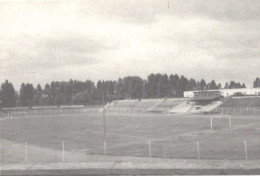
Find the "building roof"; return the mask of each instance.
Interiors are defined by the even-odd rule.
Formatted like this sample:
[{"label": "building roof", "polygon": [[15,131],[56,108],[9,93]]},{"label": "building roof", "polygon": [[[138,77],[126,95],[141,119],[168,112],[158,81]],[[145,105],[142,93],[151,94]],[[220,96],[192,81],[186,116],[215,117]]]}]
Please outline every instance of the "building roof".
[{"label": "building roof", "polygon": [[217,93],[217,91],[224,92],[230,92],[228,91],[232,92],[230,91],[234,92],[238,91],[236,92],[247,91],[245,92],[250,91],[260,91],[260,88],[236,88],[234,89],[221,89],[207,90],[203,90],[189,91],[183,91],[186,92],[203,92],[201,91],[208,92],[212,92],[216,91]]}]

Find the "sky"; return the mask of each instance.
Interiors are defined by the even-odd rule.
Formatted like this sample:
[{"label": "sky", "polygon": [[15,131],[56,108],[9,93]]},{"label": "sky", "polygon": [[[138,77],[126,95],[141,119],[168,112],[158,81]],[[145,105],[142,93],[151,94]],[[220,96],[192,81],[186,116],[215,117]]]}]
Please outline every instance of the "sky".
[{"label": "sky", "polygon": [[168,0],[82,0],[64,1],[66,0],[52,1],[34,0],[32,1],[0,1],[0,84],[7,79],[18,89],[23,82],[43,85],[52,81],[68,81],[69,79],[98,81],[99,80],[116,80],[120,77],[129,76],[139,76],[146,79],[150,73],[177,74],[198,80],[203,78],[208,82],[214,79],[223,84],[232,80],[246,83],[247,87],[251,87],[255,78],[260,76],[260,0],[209,0],[205,1],[197,0],[169,0],[169,7]]}]

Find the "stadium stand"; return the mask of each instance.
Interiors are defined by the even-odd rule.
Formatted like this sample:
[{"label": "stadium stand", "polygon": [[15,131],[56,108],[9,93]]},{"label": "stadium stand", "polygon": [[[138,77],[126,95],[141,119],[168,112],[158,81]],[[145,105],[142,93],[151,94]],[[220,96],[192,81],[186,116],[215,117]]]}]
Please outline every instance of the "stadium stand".
[{"label": "stadium stand", "polygon": [[5,112],[14,112],[12,111],[24,112],[29,110],[29,107],[13,107],[11,108],[2,108],[2,111]]},{"label": "stadium stand", "polygon": [[118,100],[113,103],[113,107],[119,108],[123,107],[121,108],[130,108],[136,105],[137,102],[138,104],[138,100]]},{"label": "stadium stand", "polygon": [[27,107],[2,108],[2,117],[5,116],[11,117],[14,116],[24,116],[24,114],[29,116],[46,115],[73,114],[95,113],[99,113],[103,112],[103,106],[107,112],[139,112],[146,113],[144,112],[167,113],[206,113],[239,114],[256,114],[260,112],[260,97],[254,96],[248,97],[235,97],[222,99],[218,99],[203,101],[199,101],[191,99],[185,98],[158,99],[127,100],[117,100],[107,104],[105,106],[101,105],[94,106],[74,105],[69,105],[57,107],[57,106]]},{"label": "stadium stand", "polygon": [[245,97],[236,97],[228,98],[224,99],[223,104],[212,111],[212,112],[226,114],[231,114],[252,115],[256,115],[260,113],[260,97],[258,96],[249,96]]},{"label": "stadium stand", "polygon": [[176,112],[179,113],[189,113],[191,109],[192,109],[194,105],[188,103],[178,109]]},{"label": "stadium stand", "polygon": [[109,112],[123,112],[130,111],[138,102],[138,100],[115,100],[117,101],[113,101],[110,105],[106,105],[106,110]]},{"label": "stadium stand", "polygon": [[77,108],[83,108],[85,106],[83,105],[68,105],[66,106],[60,106],[60,108],[65,109],[69,109],[72,108],[70,109]]},{"label": "stadium stand", "polygon": [[145,108],[145,109],[153,107],[162,102],[162,99],[142,99],[142,100],[138,102],[135,106],[135,108]]},{"label": "stadium stand", "polygon": [[7,108],[3,108],[2,111],[2,117],[19,117],[38,116],[52,115],[71,114],[77,114],[94,113],[98,113],[102,107],[101,105],[91,105],[87,106],[81,105],[74,105],[70,106],[69,105],[60,107],[56,106],[45,106],[39,107],[41,106],[35,107],[25,107]]},{"label": "stadium stand", "polygon": [[29,109],[29,107],[12,107],[10,108],[2,108],[2,115],[0,116],[5,117],[10,117],[12,118],[14,116],[25,116],[25,113],[27,116]]},{"label": "stadium stand", "polygon": [[152,108],[150,108],[149,107],[148,112],[162,112],[166,113],[172,108],[176,106],[186,100],[182,98],[177,98],[179,99],[166,99],[164,100],[156,106]]},{"label": "stadium stand", "polygon": [[138,101],[139,100],[116,100],[118,101],[114,101],[113,104],[112,108],[130,108],[134,106]]},{"label": "stadium stand", "polygon": [[121,100],[113,101],[110,106],[107,106],[107,111],[110,112],[147,112],[148,109],[151,108],[155,107],[164,101],[165,100],[159,99],[145,99],[141,100]]},{"label": "stadium stand", "polygon": [[170,113],[179,113],[180,111],[179,110],[187,104],[188,104],[188,101],[184,101],[182,102],[169,110]]},{"label": "stadium stand", "polygon": [[[187,104],[187,99],[183,98],[177,98],[175,99],[152,99],[132,100],[122,100],[114,101],[111,103],[106,105],[106,108],[107,112],[153,112],[168,113],[170,109],[172,109],[172,113],[183,113],[193,107],[194,106],[188,105]],[[185,105],[187,106],[181,108],[183,106]],[[174,112],[174,111],[178,109],[178,111]],[[173,108],[177,107],[176,108],[176,109]]]},{"label": "stadium stand", "polygon": [[194,105],[189,111],[189,113],[193,113],[193,114],[197,113],[201,113],[200,109],[203,107],[199,105]]},{"label": "stadium stand", "polygon": [[134,107],[134,111],[137,112],[147,112],[148,110],[153,108],[160,104],[160,103],[165,100],[159,99],[143,99],[137,103]]},{"label": "stadium stand", "polygon": [[36,106],[38,107],[33,107],[30,109],[36,109],[34,110],[41,109],[55,109],[59,107],[57,106]]},{"label": "stadium stand", "polygon": [[222,106],[227,107],[259,107],[260,105],[260,97],[232,97],[234,98],[225,99]]},{"label": "stadium stand", "polygon": [[220,101],[212,101],[212,102],[206,105],[201,107],[199,111],[203,113],[208,113],[212,111],[221,105],[223,103]]}]

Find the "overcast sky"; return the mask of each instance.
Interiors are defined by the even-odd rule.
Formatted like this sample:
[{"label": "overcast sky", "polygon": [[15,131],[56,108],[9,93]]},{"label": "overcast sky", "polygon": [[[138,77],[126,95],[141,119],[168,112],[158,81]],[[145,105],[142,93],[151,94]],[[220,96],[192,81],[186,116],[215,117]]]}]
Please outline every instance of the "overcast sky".
[{"label": "overcast sky", "polygon": [[204,78],[208,81],[214,79],[218,82],[224,83],[231,80],[245,82],[250,88],[254,79],[260,75],[260,1],[225,0],[205,1],[170,0],[168,9],[168,0],[94,0],[76,1],[56,1],[0,2],[0,83],[7,79],[13,83],[18,90],[22,82],[39,83],[43,85],[48,82],[75,79],[84,81],[88,79],[96,81],[100,79],[108,80],[131,75],[136,75],[145,78],[151,73],[163,73],[184,75],[189,78],[199,79]]}]

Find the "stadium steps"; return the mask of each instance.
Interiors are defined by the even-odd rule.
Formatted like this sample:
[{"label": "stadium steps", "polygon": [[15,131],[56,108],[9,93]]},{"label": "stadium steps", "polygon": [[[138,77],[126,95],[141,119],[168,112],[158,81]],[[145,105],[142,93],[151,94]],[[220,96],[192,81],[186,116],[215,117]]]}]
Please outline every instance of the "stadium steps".
[{"label": "stadium steps", "polygon": [[150,108],[154,107],[162,102],[162,100],[160,99],[143,99],[139,101],[134,107],[136,109],[143,109],[148,110],[146,109]]},{"label": "stadium steps", "polygon": [[200,109],[200,112],[205,113],[213,111],[215,109],[221,105],[222,105],[222,102],[220,101],[214,101],[204,106]]},{"label": "stadium steps", "polygon": [[200,108],[201,110],[202,106],[194,106],[187,112],[195,114],[196,113],[200,113]]},{"label": "stadium steps", "polygon": [[169,113],[179,113],[179,109],[181,112],[182,107],[183,107],[189,103],[186,101],[185,101],[181,103],[169,110]]},{"label": "stadium steps", "polygon": [[168,113],[170,109],[171,109],[176,106],[185,101],[184,99],[167,99],[163,101],[156,106],[151,109],[150,108],[150,112],[155,112]]},{"label": "stadium steps", "polygon": [[188,103],[182,107],[176,111],[178,112],[176,113],[190,113],[190,110],[195,106],[193,105],[192,105]]},{"label": "stadium steps", "polygon": [[106,109],[110,112],[119,112],[123,111],[121,112],[129,111],[130,109],[134,109],[132,108],[137,104],[138,104],[139,101],[137,100],[116,100],[118,101],[113,101],[109,107]]},{"label": "stadium steps", "polygon": [[146,110],[149,112],[163,112],[162,108],[156,108],[164,102],[168,100],[162,99],[164,100],[159,101],[151,107],[150,107]]}]

